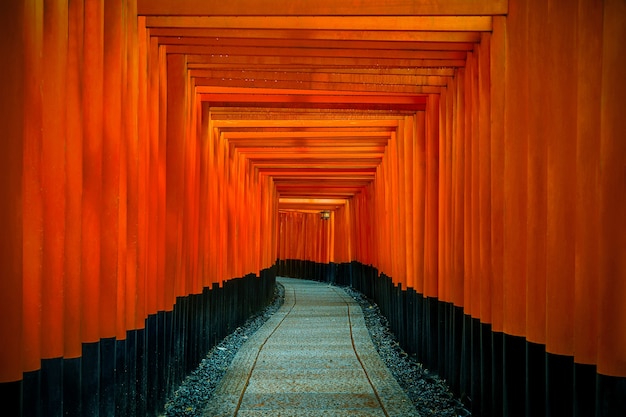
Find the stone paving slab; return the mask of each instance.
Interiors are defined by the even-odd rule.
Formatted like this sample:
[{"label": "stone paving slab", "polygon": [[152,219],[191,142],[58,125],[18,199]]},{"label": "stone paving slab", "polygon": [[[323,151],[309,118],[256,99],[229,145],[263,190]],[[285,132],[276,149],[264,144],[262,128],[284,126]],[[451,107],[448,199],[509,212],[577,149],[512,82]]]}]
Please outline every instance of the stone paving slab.
[{"label": "stone paving slab", "polygon": [[343,417],[354,416],[409,417],[418,415],[412,404],[383,363],[375,350],[365,324],[360,307],[342,289],[317,282],[284,278],[278,278],[285,288],[285,301],[281,309],[268,320],[240,349],[204,412],[205,417],[235,417],[289,416],[293,417],[326,416]]}]

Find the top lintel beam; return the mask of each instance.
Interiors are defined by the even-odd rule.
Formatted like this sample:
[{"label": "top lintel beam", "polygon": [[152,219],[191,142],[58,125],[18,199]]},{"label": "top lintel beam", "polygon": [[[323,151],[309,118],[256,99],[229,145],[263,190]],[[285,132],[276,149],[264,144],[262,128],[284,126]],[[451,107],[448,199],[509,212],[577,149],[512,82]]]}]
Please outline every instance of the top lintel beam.
[{"label": "top lintel beam", "polygon": [[250,0],[233,0],[218,2],[202,0],[138,0],[138,15],[206,16],[215,15],[229,16],[262,15],[284,16],[301,15],[299,16],[347,15],[376,16],[396,15],[401,16],[437,16],[460,15],[470,16],[485,15],[503,15],[508,13],[508,0],[390,0],[385,1],[355,0],[344,2],[333,0],[271,0],[271,7],[266,1]]},{"label": "top lintel beam", "polygon": [[402,31],[492,31],[492,16],[379,16],[374,19],[370,16],[290,16],[284,17],[276,16],[156,16],[146,18],[146,27],[212,28],[267,29],[279,28],[284,29],[334,30],[339,28],[343,30]]}]

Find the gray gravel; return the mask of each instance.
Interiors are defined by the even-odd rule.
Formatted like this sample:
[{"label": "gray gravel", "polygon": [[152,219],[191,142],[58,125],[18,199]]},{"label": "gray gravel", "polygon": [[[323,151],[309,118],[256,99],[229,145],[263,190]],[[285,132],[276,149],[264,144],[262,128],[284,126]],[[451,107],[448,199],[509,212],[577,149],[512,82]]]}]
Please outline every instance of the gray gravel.
[{"label": "gray gravel", "polygon": [[381,314],[378,306],[372,301],[359,292],[349,287],[342,287],[362,308],[366,325],[376,349],[382,359],[414,405],[417,411],[424,417],[430,416],[445,417],[467,417],[472,415],[453,394],[445,382],[435,374],[431,373],[412,357],[407,354],[400,346],[395,336],[390,330],[388,320]]},{"label": "gray gravel", "polygon": [[[378,306],[359,292],[349,287],[342,287],[362,308],[366,324],[375,347],[383,360],[422,416],[463,417],[471,415],[454,396],[444,381],[426,369],[402,350],[390,329],[386,318],[380,314]],[[212,349],[193,372],[189,375],[165,405],[165,416],[201,416],[202,412],[240,347],[258,329],[282,306],[284,299],[284,287],[277,283],[273,302],[263,311],[249,319]]]},{"label": "gray gravel", "polygon": [[238,350],[248,338],[266,322],[282,305],[284,301],[284,287],[277,282],[272,303],[261,312],[249,318],[243,325],[227,336],[214,347],[209,352],[196,369],[185,379],[181,385],[167,401],[165,407],[165,416],[201,416],[211,396],[233,360]]}]

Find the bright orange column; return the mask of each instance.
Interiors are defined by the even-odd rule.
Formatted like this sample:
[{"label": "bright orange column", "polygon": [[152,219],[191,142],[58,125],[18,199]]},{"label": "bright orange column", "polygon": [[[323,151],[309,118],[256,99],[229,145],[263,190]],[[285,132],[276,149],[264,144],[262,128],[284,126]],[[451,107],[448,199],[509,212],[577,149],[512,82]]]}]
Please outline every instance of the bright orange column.
[{"label": "bright orange column", "polygon": [[424,241],[423,286],[415,287],[419,292],[429,296],[437,296],[437,283],[439,272],[438,259],[440,255],[438,242],[441,237],[439,233],[440,215],[439,211],[440,193],[440,144],[439,140],[440,130],[440,120],[439,115],[440,95],[429,95],[427,109],[425,113],[424,161],[425,165],[424,191]]},{"label": "bright orange column", "polygon": [[[24,132],[23,143],[23,183],[22,198],[23,220],[23,275],[19,278],[23,279],[23,320],[21,324],[24,350],[22,362],[24,371],[33,371],[39,369],[41,356],[42,265],[43,227],[43,203],[41,169],[42,125],[42,98],[40,86],[42,74],[43,23],[43,9],[37,1],[24,2],[24,19],[29,30],[25,30],[24,57],[25,61],[23,90],[24,98],[28,112],[22,115]],[[10,265],[3,261],[2,265]],[[10,114],[3,111],[3,115]],[[18,300],[22,301],[21,294]]]},{"label": "bright orange column", "polygon": [[491,168],[490,164],[491,154],[491,84],[490,57],[491,33],[483,33],[478,50],[478,102],[479,106],[478,113],[479,117],[478,126],[478,176],[479,188],[478,192],[479,238],[480,243],[478,264],[478,269],[480,284],[480,311],[479,316],[482,323],[491,323],[492,318],[491,287],[494,278],[492,272],[491,229]]},{"label": "bright orange column", "polygon": [[22,37],[14,35],[24,33],[25,26],[25,8],[22,1],[3,2],[0,18],[0,52],[4,60],[11,65],[0,65],[0,82],[3,92],[0,102],[0,122],[3,128],[3,139],[0,143],[0,196],[3,202],[0,206],[0,222],[3,232],[0,241],[0,269],[2,276],[0,280],[0,314],[4,323],[0,327],[0,382],[8,382],[19,381],[22,377],[22,291],[22,255],[23,251],[22,224],[22,175],[24,164],[23,144],[25,115],[27,101],[24,92],[26,64],[24,50],[33,58],[33,44],[26,44]]},{"label": "bright orange column", "polygon": [[[80,219],[82,214],[83,151],[82,94],[80,83],[69,81],[67,85],[67,112],[66,161],[67,183],[65,221],[66,228],[65,255],[64,293],[65,297],[64,324],[64,358],[76,358],[82,355],[81,315],[81,244],[82,240]],[[70,3],[69,16],[68,47],[68,59],[66,69],[66,79],[71,80],[80,80],[82,76],[81,70],[83,57],[84,7],[82,0]]]},{"label": "bright orange column", "polygon": [[44,5],[44,46],[42,95],[43,99],[43,115],[42,128],[43,132],[42,151],[43,228],[42,301],[42,358],[58,358],[63,356],[64,294],[63,282],[64,274],[65,222],[65,201],[66,185],[65,162],[66,120],[66,74],[68,31],[68,14],[67,3],[59,0],[45,0]]},{"label": "bright orange column", "polygon": [[106,338],[115,337],[117,333],[118,271],[119,267],[118,250],[120,236],[119,225],[120,168],[121,124],[121,72],[122,58],[121,47],[122,15],[121,4],[114,2],[105,2],[104,9],[104,42],[103,115],[104,119],[101,155],[102,163],[101,259],[100,268],[100,325],[101,337]]},{"label": "bright orange column", "polygon": [[624,301],[626,294],[626,218],[623,211],[626,206],[626,182],[624,178],[624,167],[626,163],[626,120],[623,113],[625,107],[626,87],[623,77],[623,69],[626,64],[626,56],[622,40],[626,35],[626,4],[619,0],[607,0],[605,4],[604,17],[602,75],[602,112],[600,124],[600,163],[602,168],[600,176],[600,198],[601,227],[599,293],[601,301],[599,315],[598,374],[626,377],[626,335],[626,305]]},{"label": "bright orange column", "polygon": [[516,336],[526,336],[526,250],[527,234],[526,226],[527,212],[527,137],[524,127],[528,125],[528,59],[526,14],[525,5],[511,4],[510,13],[507,19],[505,87],[506,102],[504,120],[504,159],[503,184],[504,188],[503,235],[503,317],[504,333]]},{"label": "bright orange column", "polygon": [[546,335],[546,350],[551,353],[574,356],[574,317],[575,233],[576,176],[572,172],[576,166],[576,123],[568,123],[567,120],[575,120],[577,116],[577,99],[575,89],[570,87],[576,85],[577,74],[576,49],[571,47],[576,44],[576,27],[570,23],[576,20],[578,6],[574,3],[568,3],[567,6],[549,7],[548,14],[552,28],[547,39],[542,40],[550,52],[545,75],[547,80],[545,93],[551,104],[546,112],[549,121],[543,134],[547,142],[547,224]]},{"label": "bright orange column", "polygon": [[595,364],[597,360],[599,317],[598,313],[599,297],[597,278],[600,270],[599,266],[601,233],[600,190],[600,160],[601,146],[598,146],[598,128],[601,124],[601,109],[602,89],[596,87],[602,83],[602,38],[603,10],[591,2],[579,1],[578,20],[588,22],[578,26],[577,66],[579,74],[577,89],[576,185],[575,262],[574,315],[574,353],[576,363]]},{"label": "bright orange column", "polygon": [[[546,288],[547,266],[547,227],[548,217],[547,144],[551,137],[546,135],[550,124],[555,122],[549,118],[549,109],[552,105],[546,97],[547,93],[545,84],[540,82],[529,82],[530,97],[540,97],[544,99],[536,100],[528,108],[529,117],[528,132],[528,151],[527,214],[528,238],[526,243],[527,257],[526,261],[527,291],[526,307],[527,329],[526,340],[538,344],[546,344]],[[532,7],[538,12],[529,14],[528,28],[529,80],[541,80],[545,75],[549,65],[548,60],[548,49],[544,46],[549,35],[545,32],[549,29],[547,2],[536,1]]]},{"label": "bright orange column", "polygon": [[82,310],[82,337],[84,342],[96,342],[100,340],[100,291],[101,239],[102,181],[103,103],[104,6],[102,1],[87,1],[85,5],[84,39],[83,50],[83,176],[82,213],[81,235],[90,237],[81,241],[82,255],[81,271],[82,277],[81,294]]},{"label": "bright orange column", "polygon": [[505,93],[506,73],[505,69],[506,59],[506,17],[494,17],[494,28],[491,39],[490,52],[490,68],[491,82],[490,97],[491,103],[490,120],[491,124],[490,143],[490,162],[491,186],[490,190],[491,198],[491,259],[492,277],[491,288],[492,330],[496,332],[503,332],[503,282],[504,260],[504,151],[505,119]]}]

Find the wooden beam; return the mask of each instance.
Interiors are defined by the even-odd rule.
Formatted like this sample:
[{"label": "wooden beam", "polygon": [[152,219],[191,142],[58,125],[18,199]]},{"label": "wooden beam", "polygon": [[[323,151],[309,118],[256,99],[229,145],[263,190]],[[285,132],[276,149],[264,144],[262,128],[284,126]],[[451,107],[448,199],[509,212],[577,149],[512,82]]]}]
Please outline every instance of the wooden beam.
[{"label": "wooden beam", "polygon": [[451,77],[447,76],[431,75],[401,75],[379,74],[340,73],[326,72],[321,73],[315,72],[300,72],[243,70],[239,71],[214,69],[203,70],[199,69],[193,69],[189,71],[189,76],[196,79],[196,85],[202,85],[203,80],[207,80],[214,79],[223,81],[230,80],[236,80],[285,81],[349,84],[353,83],[416,86],[446,86]]},{"label": "wooden beam", "polygon": [[465,60],[467,51],[411,50],[387,49],[382,50],[366,49],[345,49],[338,42],[336,48],[300,48],[278,47],[248,46],[214,46],[192,45],[167,45],[167,52],[173,54],[204,55],[227,57],[286,57],[329,58],[345,57],[384,60]]},{"label": "wooden beam", "polygon": [[221,36],[209,37],[197,37],[181,36],[180,32],[169,36],[158,36],[159,45],[171,45],[202,46],[214,48],[248,48],[252,47],[275,48],[337,49],[343,50],[350,49],[372,51],[376,50],[389,51],[469,51],[473,50],[475,42],[451,42],[445,41],[433,42],[407,41],[403,42],[391,41],[345,40],[339,42],[328,40],[304,39],[270,39],[247,37],[230,38]]},{"label": "wooden beam", "polygon": [[204,0],[137,0],[138,15],[171,15],[194,16],[227,15],[233,16],[256,15],[264,15],[287,16],[291,15],[308,16],[335,15],[339,16],[350,15],[376,16],[393,15],[404,16],[429,15],[433,16],[452,15],[503,15],[508,13],[508,0],[476,0],[472,1],[464,0],[393,0],[383,1],[353,0],[349,2],[338,2],[334,0],[273,0],[270,6],[267,2],[255,0],[232,0],[220,2],[212,2]]},{"label": "wooden beam", "polygon": [[382,31],[492,31],[492,16],[486,16],[395,16],[381,16],[374,18],[370,16],[266,16],[177,16],[169,15],[169,16],[146,17],[146,27],[201,28],[242,29],[279,29],[332,30],[339,28],[343,30]]},{"label": "wooden beam", "polygon": [[[296,120],[283,119],[279,120],[238,120],[234,121],[228,120],[217,120],[212,122],[213,128],[226,128],[231,127],[242,128],[249,127],[292,128],[309,127],[313,124],[308,120]],[[323,120],[324,127],[335,128],[362,127],[390,127],[397,128],[399,124],[397,120],[364,120],[343,119],[339,120]],[[295,131],[291,133],[297,134]]]},{"label": "wooden beam", "polygon": [[259,69],[264,66],[271,67],[308,67],[312,68],[321,67],[329,68],[356,67],[372,68],[376,69],[383,68],[411,68],[420,67],[443,68],[452,68],[465,67],[465,58],[455,59],[396,59],[374,58],[332,57],[282,56],[231,56],[227,54],[209,55],[204,55],[188,55],[188,68],[208,68],[212,67],[219,68],[243,67],[248,69],[255,68]]},{"label": "wooden beam", "polygon": [[195,86],[221,86],[234,87],[257,88],[265,88],[269,85],[278,90],[285,89],[300,89],[313,91],[318,90],[333,90],[339,92],[376,92],[393,93],[416,94],[439,94],[443,85],[436,86],[419,84],[413,85],[408,85],[376,83],[337,83],[306,81],[296,81],[272,79],[236,79],[226,76],[218,78],[197,78],[193,81]]},{"label": "wooden beam", "polygon": [[154,27],[148,30],[152,36],[161,37],[202,37],[222,39],[234,38],[245,39],[267,39],[300,40],[362,41],[389,42],[441,42],[464,43],[475,43],[480,42],[480,32],[470,31],[400,31],[390,30],[386,31],[340,30],[332,30],[276,29],[210,28],[166,27]]}]

